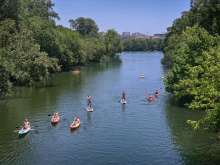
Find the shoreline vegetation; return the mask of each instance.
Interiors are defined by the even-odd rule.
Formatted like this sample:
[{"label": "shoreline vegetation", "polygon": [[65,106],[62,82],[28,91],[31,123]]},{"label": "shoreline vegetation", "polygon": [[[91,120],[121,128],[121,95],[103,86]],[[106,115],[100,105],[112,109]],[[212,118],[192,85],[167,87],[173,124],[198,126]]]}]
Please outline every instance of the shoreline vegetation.
[{"label": "shoreline vegetation", "polygon": [[182,17],[175,20],[172,27],[168,28],[168,33],[164,45],[164,57],[161,63],[169,68],[168,74],[166,76],[165,82],[166,90],[171,93],[172,93],[176,103],[180,105],[196,111],[204,111],[205,113],[204,117],[197,121],[191,121],[190,119],[186,122],[196,129],[202,128],[212,130],[219,132],[220,128],[220,13],[220,2],[217,0],[193,0],[190,11],[183,12]]},{"label": "shoreline vegetation", "polygon": [[156,51],[154,50],[158,51],[162,51],[163,49],[163,47],[164,39],[160,38],[154,38],[156,39],[152,38],[128,38],[126,39],[122,39],[123,49],[123,51]]},{"label": "shoreline vegetation", "polygon": [[69,71],[78,66],[83,66],[92,63],[102,63],[108,61],[112,58],[116,57],[118,52],[127,51],[137,51],[162,50],[162,39],[131,39],[123,40],[117,32],[113,29],[111,29],[106,32],[99,32],[99,29],[95,21],[89,18],[80,17],[74,20],[72,19],[69,20],[70,27],[69,28],[58,25],[54,22],[60,17],[53,9],[54,4],[50,1],[44,0],[27,0],[23,1],[19,0],[4,0],[1,2],[0,13],[0,95],[1,100],[11,95],[14,87],[25,86],[33,86],[37,85],[46,86],[50,79],[51,74],[63,71]]},{"label": "shoreline vegetation", "polygon": [[53,9],[54,4],[50,1],[42,0],[27,0],[23,1],[19,0],[4,0],[1,2],[0,13],[0,98],[4,98],[10,94],[13,88],[17,86],[32,86],[37,83],[47,82],[51,74],[61,71],[69,71],[76,66],[80,66],[95,62],[102,62],[116,56],[116,54],[122,52],[122,43],[119,35],[115,30],[111,29],[106,32],[99,32],[99,29],[95,21],[89,18],[80,17],[74,20],[73,19],[69,20],[70,28],[64,27],[60,25],[56,25],[55,20],[60,18],[58,15]]}]

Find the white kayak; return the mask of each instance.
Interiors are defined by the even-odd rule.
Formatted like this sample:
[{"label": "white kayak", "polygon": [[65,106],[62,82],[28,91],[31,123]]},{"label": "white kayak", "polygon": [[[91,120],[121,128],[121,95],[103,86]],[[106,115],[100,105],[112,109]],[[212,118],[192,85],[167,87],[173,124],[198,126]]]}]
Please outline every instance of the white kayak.
[{"label": "white kayak", "polygon": [[144,78],[145,77],[144,74],[142,74],[138,77],[140,78]]},{"label": "white kayak", "polygon": [[23,128],[21,128],[18,132],[18,133],[20,136],[23,135],[27,134],[29,131],[30,133],[31,127],[29,127],[25,129]]},{"label": "white kayak", "polygon": [[87,107],[87,111],[89,112],[93,112],[93,108]]},{"label": "white kayak", "polygon": [[125,99],[121,99],[120,102],[122,104],[126,104],[127,102]]}]

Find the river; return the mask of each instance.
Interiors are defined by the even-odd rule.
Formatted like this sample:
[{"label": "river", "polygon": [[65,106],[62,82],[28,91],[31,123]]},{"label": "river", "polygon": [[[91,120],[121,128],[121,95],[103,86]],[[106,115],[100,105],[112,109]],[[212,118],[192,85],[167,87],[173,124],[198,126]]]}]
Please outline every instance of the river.
[{"label": "river", "polygon": [[[121,61],[115,60],[106,64],[94,64],[88,67],[83,67],[80,74],[76,75],[70,73],[60,73],[54,76],[52,80],[52,86],[45,88],[20,88],[16,90],[16,94],[10,99],[0,101],[0,164],[7,165],[36,165],[49,164],[58,165],[62,164],[69,165],[101,165],[105,164],[112,165],[172,165],[195,164],[216,164],[220,163],[220,144],[216,134],[210,133],[206,131],[193,131],[186,123],[186,119],[198,119],[201,114],[177,107],[171,104],[169,100],[169,94],[164,91],[164,86],[162,78],[164,75],[164,70],[160,62],[163,55],[161,52],[123,52],[120,57]],[[16,129],[22,122],[25,117],[29,118],[33,129],[28,135],[23,138],[18,138]],[[144,97],[146,92],[151,93],[161,87],[161,96],[152,104],[147,103]],[[81,124],[80,128],[71,133],[69,126],[74,116],[79,116],[81,120]],[[54,126],[50,125],[50,114],[56,111],[60,113],[62,120],[58,125]],[[94,100],[94,112],[90,113],[85,111],[86,105],[86,99],[87,95],[92,95]],[[120,95],[123,90],[127,92],[128,101],[127,105],[123,106],[119,103]],[[145,74],[144,80],[139,78],[139,74]]]}]

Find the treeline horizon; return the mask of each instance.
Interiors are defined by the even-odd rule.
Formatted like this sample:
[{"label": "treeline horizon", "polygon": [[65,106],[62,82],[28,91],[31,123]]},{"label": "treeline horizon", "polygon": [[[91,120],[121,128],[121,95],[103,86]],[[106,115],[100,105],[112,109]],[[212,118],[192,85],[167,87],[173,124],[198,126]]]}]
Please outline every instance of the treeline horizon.
[{"label": "treeline horizon", "polygon": [[31,86],[37,82],[41,82],[46,83],[52,73],[71,70],[73,66],[84,65],[93,62],[102,62],[107,60],[123,50],[121,40],[119,35],[115,30],[111,29],[104,33],[99,31],[99,29],[95,21],[89,18],[80,17],[74,20],[73,19],[69,20],[70,28],[64,27],[60,25],[56,25],[55,20],[60,18],[59,16],[53,9],[54,4],[50,1],[44,0],[2,0],[0,6],[0,97],[2,98],[10,94],[14,86]]},{"label": "treeline horizon", "polygon": [[128,38],[126,39],[122,39],[123,49],[123,51],[156,51],[154,50],[158,51],[162,51],[163,49],[164,39],[158,38]]},{"label": "treeline horizon", "polygon": [[164,49],[164,56],[162,63],[168,67],[169,71],[165,80],[166,90],[172,93],[175,100],[178,104],[186,107],[192,110],[199,111],[205,111],[205,114],[203,118],[197,121],[188,120],[187,123],[191,125],[195,129],[203,128],[218,131],[220,130],[220,1],[216,0],[196,0],[189,11],[184,13],[181,18],[176,19],[173,24],[172,27],[168,28],[168,34],[165,40]]}]

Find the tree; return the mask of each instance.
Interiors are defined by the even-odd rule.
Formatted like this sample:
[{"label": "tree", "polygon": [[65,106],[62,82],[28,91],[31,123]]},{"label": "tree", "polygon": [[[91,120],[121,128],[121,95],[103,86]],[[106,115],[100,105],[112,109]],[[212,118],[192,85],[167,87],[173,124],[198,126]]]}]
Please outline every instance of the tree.
[{"label": "tree", "polygon": [[99,30],[97,25],[93,19],[89,18],[80,17],[75,20],[71,19],[70,21],[69,19],[70,26],[72,29],[78,31],[81,35],[86,36],[84,35],[95,36],[98,34],[98,30]]},{"label": "tree", "polygon": [[205,117],[197,121],[187,121],[195,128],[203,127],[218,130],[220,127],[220,113],[219,109],[220,101],[220,84],[219,86],[220,78],[220,53],[219,55],[220,47],[220,24],[219,20],[220,4],[219,0],[197,0],[195,4],[187,14],[176,20],[171,28],[167,37],[165,40],[165,46],[164,51],[165,55],[162,62],[170,67],[165,83],[167,91],[172,92],[177,102],[193,110],[202,110],[206,112]]},{"label": "tree", "polygon": [[[6,96],[11,90],[13,86],[29,86],[34,84],[37,82],[45,82],[52,73],[59,71],[61,66],[61,70],[71,70],[71,68],[77,65],[83,65],[90,62],[100,62],[108,56],[112,57],[115,53],[119,52],[120,41],[116,33],[105,37],[102,33],[98,33],[98,27],[93,19],[83,17],[70,21],[74,30],[55,25],[55,20],[59,17],[53,10],[53,4],[51,0],[2,0],[0,3],[0,81],[0,97]],[[111,48],[106,49],[107,45],[111,45]]]},{"label": "tree", "polygon": [[149,51],[158,50],[162,50],[163,44],[163,39],[152,39],[136,38],[138,39],[134,38],[131,38],[122,40],[123,42],[123,50],[128,51]]},{"label": "tree", "polygon": [[111,29],[109,30],[108,30],[104,36],[104,38],[106,50],[108,54],[108,55],[112,56],[117,52],[121,52],[122,50],[122,43],[120,37],[116,31],[112,29]]}]

